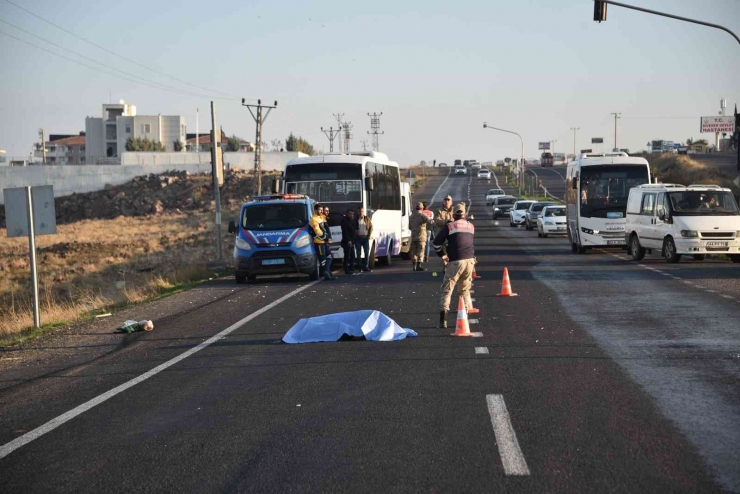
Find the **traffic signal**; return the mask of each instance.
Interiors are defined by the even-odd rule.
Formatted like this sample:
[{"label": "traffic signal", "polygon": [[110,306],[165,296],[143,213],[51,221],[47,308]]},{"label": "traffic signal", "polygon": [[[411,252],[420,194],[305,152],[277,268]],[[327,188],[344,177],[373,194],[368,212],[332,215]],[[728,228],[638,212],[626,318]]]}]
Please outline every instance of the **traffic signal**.
[{"label": "traffic signal", "polygon": [[594,0],[594,16],[593,20],[599,22],[606,21],[607,17],[607,3],[603,1],[599,0]]}]

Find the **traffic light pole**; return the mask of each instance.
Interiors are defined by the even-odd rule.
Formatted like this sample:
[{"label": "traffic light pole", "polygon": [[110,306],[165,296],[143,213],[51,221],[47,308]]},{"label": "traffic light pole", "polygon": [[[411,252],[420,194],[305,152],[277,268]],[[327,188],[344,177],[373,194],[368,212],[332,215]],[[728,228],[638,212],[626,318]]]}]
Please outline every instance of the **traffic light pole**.
[{"label": "traffic light pole", "polygon": [[740,38],[732,31],[722,26],[693,19],[684,17],[635,6],[611,0],[595,0],[594,20],[598,22],[606,21],[606,5],[610,4],[626,8],[665,17],[706,26],[722,30],[728,33],[732,36],[740,43]]}]

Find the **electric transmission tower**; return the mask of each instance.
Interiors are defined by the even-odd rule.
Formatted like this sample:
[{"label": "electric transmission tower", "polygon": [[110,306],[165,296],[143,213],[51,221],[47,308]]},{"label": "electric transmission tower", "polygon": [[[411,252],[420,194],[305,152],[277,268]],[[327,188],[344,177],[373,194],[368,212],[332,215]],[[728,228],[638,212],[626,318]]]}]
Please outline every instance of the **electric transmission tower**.
[{"label": "electric transmission tower", "polygon": [[322,126],[321,130],[327,137],[329,139],[330,149],[330,153],[333,153],[334,147],[334,139],[340,134],[341,130],[342,129],[336,129],[336,130],[331,127],[328,131],[324,129]]},{"label": "electric transmission tower", "polygon": [[343,122],[342,127],[344,143],[344,151],[343,149],[344,154],[350,154],[350,141],[352,137],[351,131],[353,128],[351,122]]},{"label": "electric transmission tower", "polygon": [[[262,105],[259,99],[257,105],[247,104],[246,105],[244,97],[242,100],[242,105],[247,107],[256,123],[255,156],[254,170],[256,177],[256,182],[253,186],[254,190],[254,195],[260,195],[262,190],[262,173],[261,166],[262,144],[262,127],[271,110],[277,107],[278,103],[276,100],[273,106],[266,105]],[[267,108],[267,112],[263,115],[263,108]],[[251,110],[255,107],[256,113]]]},{"label": "electric transmission tower", "polygon": [[372,146],[374,151],[379,151],[379,140],[378,136],[385,133],[380,131],[380,119],[379,117],[383,115],[383,112],[378,113],[367,114],[371,117],[371,131],[368,131],[368,134],[372,135],[373,142]]}]

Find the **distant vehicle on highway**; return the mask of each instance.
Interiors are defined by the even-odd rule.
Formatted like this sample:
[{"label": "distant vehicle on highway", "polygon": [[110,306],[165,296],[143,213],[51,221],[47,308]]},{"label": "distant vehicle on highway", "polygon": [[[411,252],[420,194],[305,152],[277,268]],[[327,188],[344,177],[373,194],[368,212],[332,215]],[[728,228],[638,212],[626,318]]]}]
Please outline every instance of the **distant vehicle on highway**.
[{"label": "distant vehicle on highway", "polygon": [[567,235],[566,216],[566,210],[565,206],[560,205],[544,207],[541,214],[537,219],[537,225],[538,237],[546,238],[550,235]]},{"label": "distant vehicle on highway", "polygon": [[540,159],[540,163],[542,167],[549,167],[553,166],[553,154],[549,152],[543,152]]},{"label": "distant vehicle on highway", "polygon": [[441,167],[447,167],[449,166],[445,163],[440,163],[436,166]]},{"label": "distant vehicle on highway", "polygon": [[537,220],[541,214],[543,209],[547,206],[553,206],[557,205],[553,202],[533,202],[530,206],[525,213],[525,226],[526,230],[533,230],[536,224]]},{"label": "distant vehicle on highway", "polygon": [[482,167],[481,163],[478,162],[474,160],[472,161],[471,162],[471,169],[474,170],[480,170]]},{"label": "distant vehicle on highway", "polygon": [[490,169],[485,168],[487,169],[480,169],[478,172],[477,177],[480,179],[485,179],[490,180],[492,174],[490,170]]},{"label": "distant vehicle on highway", "polygon": [[238,222],[230,221],[228,231],[236,235],[233,255],[236,283],[243,283],[247,280],[253,280],[259,275],[270,275],[290,273],[301,273],[308,274],[311,280],[317,280],[319,275],[318,258],[315,251],[313,239],[306,230],[313,211],[314,201],[305,195],[297,194],[277,194],[257,197],[241,206]]},{"label": "distant vehicle on highway", "polygon": [[457,159],[455,160],[454,161],[454,165],[455,167],[462,166],[462,161],[463,160]]},{"label": "distant vehicle on highway", "polygon": [[676,153],[677,151],[674,145],[674,141],[662,140],[652,140],[651,143],[651,153],[657,154],[658,153]]},{"label": "distant vehicle on highway", "polygon": [[459,167],[455,167],[455,169],[454,173],[457,174],[463,174],[463,175],[467,174],[467,168],[464,166],[457,166]]},{"label": "distant vehicle on highway", "polygon": [[553,153],[552,157],[552,161],[554,166],[560,166],[567,165],[568,161],[568,156],[564,153]]},{"label": "distant vehicle on highway", "polygon": [[579,159],[569,162],[566,174],[566,203],[568,214],[568,234],[573,253],[583,253],[594,247],[616,247],[625,246],[624,230],[627,201],[630,189],[643,184],[649,184],[651,179],[649,164],[644,158],[632,157],[623,152],[601,154],[589,153],[580,154]]},{"label": "distant vehicle on highway", "polygon": [[691,255],[697,260],[703,260],[708,255],[727,254],[735,264],[740,262],[740,211],[730,189],[712,185],[697,185],[685,186],[673,184],[645,184],[630,190],[626,212],[625,237],[631,257],[637,261],[642,260],[647,252],[660,251],[668,263],[678,263],[682,255]]},{"label": "distant vehicle on highway", "polygon": [[492,205],[493,215],[493,219],[496,220],[500,217],[508,216],[510,211],[514,205],[517,201],[516,197],[508,195],[496,197]]},{"label": "distant vehicle on highway", "polygon": [[526,212],[532,204],[537,201],[529,200],[520,200],[515,202],[510,210],[509,214],[510,220],[510,226],[514,227],[525,223],[525,218]]},{"label": "distant vehicle on highway", "polygon": [[507,194],[502,190],[504,189],[497,188],[495,189],[489,189],[486,195],[486,204],[488,205],[492,205],[495,198],[500,196],[504,196]]},{"label": "distant vehicle on highway", "polygon": [[288,193],[305,194],[322,204],[330,206],[332,212],[328,219],[332,237],[335,241],[330,248],[335,259],[344,258],[338,241],[341,237],[341,219],[348,208],[356,211],[362,206],[373,223],[373,236],[370,240],[368,267],[373,268],[376,258],[381,264],[390,265],[394,256],[406,256],[410,250],[410,238],[409,219],[411,208],[409,183],[401,182],[397,163],[389,160],[387,155],[372,151],[349,154],[332,154],[291,159],[286,165],[284,175],[284,191]]}]

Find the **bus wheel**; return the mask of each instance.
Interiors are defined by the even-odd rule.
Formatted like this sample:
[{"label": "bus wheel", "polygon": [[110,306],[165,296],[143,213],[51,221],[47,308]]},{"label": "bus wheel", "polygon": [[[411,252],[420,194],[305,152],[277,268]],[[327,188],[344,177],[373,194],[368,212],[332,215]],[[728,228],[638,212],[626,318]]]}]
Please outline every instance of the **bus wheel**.
[{"label": "bus wheel", "polygon": [[393,241],[389,241],[389,244],[387,250],[386,255],[378,260],[382,266],[391,266],[392,262]]},{"label": "bus wheel", "polygon": [[373,242],[372,247],[371,247],[368,260],[367,265],[369,269],[374,269],[376,260],[375,256],[376,248],[376,243],[378,242]]}]

